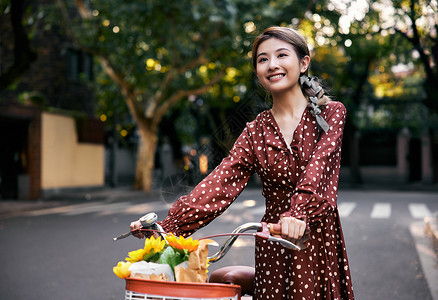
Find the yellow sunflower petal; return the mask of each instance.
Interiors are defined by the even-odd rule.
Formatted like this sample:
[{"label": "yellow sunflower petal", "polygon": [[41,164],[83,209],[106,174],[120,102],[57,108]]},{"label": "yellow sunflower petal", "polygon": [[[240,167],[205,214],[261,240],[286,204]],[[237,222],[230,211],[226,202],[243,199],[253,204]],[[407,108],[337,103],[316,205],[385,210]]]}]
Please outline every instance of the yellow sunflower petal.
[{"label": "yellow sunflower petal", "polygon": [[124,279],[130,276],[131,272],[129,270],[130,265],[131,267],[131,262],[127,262],[119,261],[117,265],[118,266],[113,267],[113,271],[115,275],[122,279]]},{"label": "yellow sunflower petal", "polygon": [[195,251],[198,249],[199,245],[199,240],[195,240],[191,237],[187,239],[186,239],[182,236],[178,237],[178,238],[172,234],[168,236],[166,236],[166,239],[171,247],[181,250],[187,249],[190,252]]},{"label": "yellow sunflower petal", "polygon": [[145,249],[137,249],[139,250],[132,251],[128,253],[129,256],[125,258],[126,261],[131,262],[137,262],[141,260],[143,260],[144,255],[146,254]]},{"label": "yellow sunflower petal", "polygon": [[165,241],[160,238],[155,239],[153,236],[145,240],[145,245],[144,249],[146,254],[150,254],[153,249],[154,254],[159,252],[163,249],[165,245]]}]

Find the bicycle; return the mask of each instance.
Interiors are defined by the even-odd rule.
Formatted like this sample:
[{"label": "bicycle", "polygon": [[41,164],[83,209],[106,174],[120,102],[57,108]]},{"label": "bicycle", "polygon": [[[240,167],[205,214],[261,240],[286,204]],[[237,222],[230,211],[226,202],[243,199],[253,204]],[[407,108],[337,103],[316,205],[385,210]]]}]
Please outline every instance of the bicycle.
[{"label": "bicycle", "polygon": [[[155,299],[178,300],[205,299],[241,299],[241,295],[247,295],[252,296],[254,289],[254,275],[255,271],[253,267],[243,266],[227,266],[214,271],[210,276],[208,283],[193,283],[179,282],[157,281],[134,278],[126,278],[125,300],[138,299]],[[298,251],[302,249],[299,245],[293,243],[280,237],[281,229],[279,224],[250,222],[241,225],[231,232],[202,238],[203,239],[221,236],[229,236],[217,252],[212,256],[207,258],[209,263],[214,263],[223,258],[230,249],[239,236],[251,236],[279,243],[284,247]],[[140,218],[142,228],[138,231],[145,232],[156,232],[164,238],[165,232],[157,222],[156,224],[157,216],[155,213],[150,213]],[[125,238],[133,234],[133,231],[121,235],[113,239],[115,241]],[[255,233],[244,233],[251,230],[255,230]]]}]

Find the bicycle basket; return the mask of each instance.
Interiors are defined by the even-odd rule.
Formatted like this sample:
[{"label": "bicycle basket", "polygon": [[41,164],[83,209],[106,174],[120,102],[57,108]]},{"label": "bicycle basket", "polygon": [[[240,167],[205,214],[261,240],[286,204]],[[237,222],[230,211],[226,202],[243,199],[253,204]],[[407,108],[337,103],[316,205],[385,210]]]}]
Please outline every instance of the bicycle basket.
[{"label": "bicycle basket", "polygon": [[156,281],[134,278],[127,278],[126,283],[125,300],[153,299],[156,300],[190,300],[195,299],[214,300],[236,300],[240,299],[241,288],[237,285],[210,283],[196,283],[176,282]]}]

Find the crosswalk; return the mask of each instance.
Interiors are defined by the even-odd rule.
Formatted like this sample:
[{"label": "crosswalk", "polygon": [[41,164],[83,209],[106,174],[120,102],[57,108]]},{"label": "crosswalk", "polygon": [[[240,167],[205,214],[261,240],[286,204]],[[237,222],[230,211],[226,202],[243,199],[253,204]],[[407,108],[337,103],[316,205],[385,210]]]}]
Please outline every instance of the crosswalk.
[{"label": "crosswalk", "polygon": [[[122,202],[112,202],[112,203],[96,201],[87,203],[50,208],[27,212],[26,215],[31,216],[38,216],[54,214],[69,216],[74,216],[86,214],[94,214],[100,216],[119,214],[134,215],[140,215],[149,212],[166,212],[170,209],[170,204],[158,201],[144,203]],[[338,203],[338,210],[341,218],[353,218],[358,216],[367,217],[374,219],[388,219],[400,216],[409,216],[414,219],[421,219],[431,215],[438,207],[429,207],[424,203],[418,203],[370,202],[364,204],[360,202],[351,202],[343,201]],[[254,200],[246,200],[242,202],[237,202],[230,206],[226,213],[232,216],[244,215],[250,219],[256,220],[263,216],[265,211],[265,206]]]},{"label": "crosswalk", "polygon": [[[391,218],[393,214],[392,211],[393,204],[384,202],[377,202],[372,204],[372,207],[369,213],[369,217],[372,219],[387,219]],[[431,211],[427,205],[423,203],[409,203],[408,206],[404,205],[412,218],[417,219],[422,219],[428,216],[432,215]],[[338,209],[340,217],[346,218],[352,216],[358,206],[356,202],[343,202],[338,204]],[[360,215],[368,212],[361,210]]]}]

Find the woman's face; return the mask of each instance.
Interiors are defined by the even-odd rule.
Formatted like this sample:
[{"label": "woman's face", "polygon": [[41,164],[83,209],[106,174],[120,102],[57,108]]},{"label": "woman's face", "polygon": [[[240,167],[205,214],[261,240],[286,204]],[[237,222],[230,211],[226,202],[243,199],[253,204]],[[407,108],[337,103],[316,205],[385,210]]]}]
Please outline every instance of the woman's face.
[{"label": "woman's face", "polygon": [[300,61],[292,45],[286,42],[276,38],[270,38],[259,45],[256,55],[256,74],[260,82],[265,89],[273,94],[287,91],[295,88],[299,88],[298,82],[300,74],[307,70],[310,60],[311,59],[307,56]]}]

